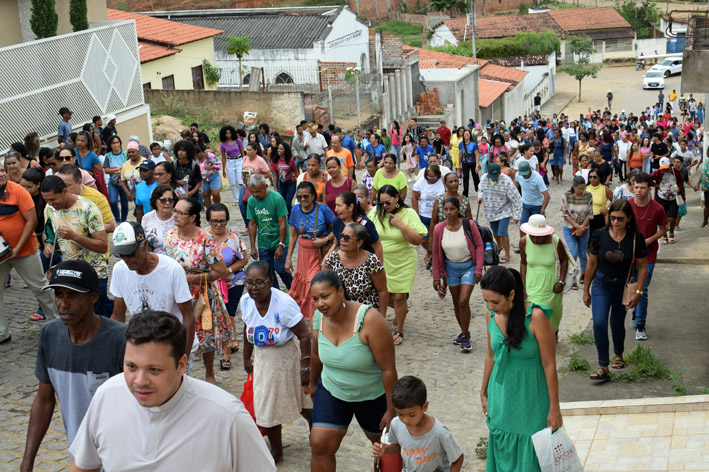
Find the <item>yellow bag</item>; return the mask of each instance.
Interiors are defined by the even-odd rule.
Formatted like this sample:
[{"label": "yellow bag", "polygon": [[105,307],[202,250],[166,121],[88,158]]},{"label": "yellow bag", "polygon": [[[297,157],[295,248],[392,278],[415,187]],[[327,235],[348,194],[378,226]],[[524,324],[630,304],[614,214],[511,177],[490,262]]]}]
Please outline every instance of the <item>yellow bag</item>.
[{"label": "yellow bag", "polygon": [[210,307],[210,303],[208,295],[208,286],[209,288],[208,276],[206,273],[204,277],[204,282],[201,287],[200,296],[201,301],[204,303],[204,306],[200,313],[201,321],[201,327],[203,331],[209,331],[213,329],[213,315],[212,311]]}]

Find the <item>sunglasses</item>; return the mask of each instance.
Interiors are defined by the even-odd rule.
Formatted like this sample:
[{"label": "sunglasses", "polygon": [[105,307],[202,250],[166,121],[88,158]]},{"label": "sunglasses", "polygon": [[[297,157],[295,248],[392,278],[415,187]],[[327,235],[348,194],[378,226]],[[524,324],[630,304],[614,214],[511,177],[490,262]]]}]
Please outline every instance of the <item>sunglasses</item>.
[{"label": "sunglasses", "polygon": [[599,179],[599,176],[590,175],[588,178],[591,179]]},{"label": "sunglasses", "polygon": [[209,222],[214,226],[222,226],[227,224],[227,220],[225,219],[213,219]]},{"label": "sunglasses", "polygon": [[172,212],[177,215],[180,216],[191,216],[187,213],[176,209],[173,209]]},{"label": "sunglasses", "polygon": [[56,159],[56,160],[66,162],[73,160],[75,158],[72,156],[67,156],[61,157],[63,156],[58,156]]},{"label": "sunglasses", "polygon": [[341,235],[341,239],[343,242],[348,243],[352,240],[360,240],[354,236],[344,235],[345,234]]},{"label": "sunglasses", "polygon": [[379,202],[381,205],[386,207],[390,205],[391,204],[393,199],[390,199],[385,201],[381,200]]},{"label": "sunglasses", "polygon": [[162,204],[173,204],[175,200],[171,198],[161,198],[157,200]]},{"label": "sunglasses", "polygon": [[627,219],[626,218],[625,216],[615,216],[611,215],[610,217],[610,221],[617,221],[622,223],[623,222]]},{"label": "sunglasses", "polygon": [[296,195],[296,199],[299,201],[304,200],[306,200],[312,197],[312,195],[308,194],[306,195]]}]

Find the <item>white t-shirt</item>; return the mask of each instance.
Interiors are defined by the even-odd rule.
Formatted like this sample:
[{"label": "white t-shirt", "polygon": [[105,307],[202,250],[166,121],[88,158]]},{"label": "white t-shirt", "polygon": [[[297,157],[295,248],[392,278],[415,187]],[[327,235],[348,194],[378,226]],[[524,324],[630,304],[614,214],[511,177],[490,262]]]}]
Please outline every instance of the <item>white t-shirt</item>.
[{"label": "white t-shirt", "polygon": [[[537,170],[537,168],[539,164],[538,158],[534,154],[528,161],[532,170]],[[521,160],[527,160],[523,157],[519,157],[521,158],[515,160],[514,167],[515,171],[519,169],[519,163],[523,161]]]},{"label": "white t-shirt", "polygon": [[275,472],[276,468],[273,459],[252,418],[238,399],[220,388],[188,376],[183,376],[181,386],[168,401],[157,407],[142,407],[128,389],[124,374],[119,374],[106,381],[96,392],[70,449],[77,466],[83,469],[102,469],[113,472],[128,471],[177,471],[248,472],[254,471]]},{"label": "white t-shirt", "polygon": [[292,338],[295,334],[290,330],[302,320],[303,316],[297,303],[288,294],[274,288],[271,291],[271,298],[268,311],[264,317],[260,315],[253,300],[247,293],[242,297],[240,303],[242,318],[245,324],[245,328],[248,341],[257,346],[266,346],[283,345]]},{"label": "white t-shirt", "polygon": [[[158,264],[152,272],[146,275],[141,275],[129,269],[125,262],[121,260],[115,264],[111,281],[110,291],[113,296],[123,299],[129,312],[135,314],[145,309],[165,311],[173,314],[184,323],[178,304],[192,300],[184,269],[176,260],[164,255],[158,255],[159,259]],[[191,351],[194,352],[200,347],[196,335]]]},{"label": "white t-shirt", "polygon": [[[441,173],[441,179],[445,181],[445,176],[450,173],[451,173],[451,170],[447,167],[439,164],[439,168]],[[426,168],[424,168],[419,171],[416,178],[416,182],[414,183],[418,183],[419,181],[424,179],[424,175]]]},{"label": "white t-shirt", "polygon": [[627,160],[628,154],[632,145],[632,143],[628,141],[629,142],[623,142],[622,140],[618,140],[616,144],[617,146],[619,159],[624,162]]},{"label": "white t-shirt", "polygon": [[445,189],[442,178],[433,184],[429,184],[425,179],[418,181],[414,184],[413,190],[420,192],[419,207],[419,215],[427,218],[431,218],[434,205],[437,197],[441,195],[445,192]]},{"label": "white t-shirt", "polygon": [[152,210],[143,216],[141,223],[146,235],[151,251],[156,254],[165,254],[165,237],[168,231],[175,228],[174,217],[173,215],[167,220],[163,221],[159,219],[155,210]]}]

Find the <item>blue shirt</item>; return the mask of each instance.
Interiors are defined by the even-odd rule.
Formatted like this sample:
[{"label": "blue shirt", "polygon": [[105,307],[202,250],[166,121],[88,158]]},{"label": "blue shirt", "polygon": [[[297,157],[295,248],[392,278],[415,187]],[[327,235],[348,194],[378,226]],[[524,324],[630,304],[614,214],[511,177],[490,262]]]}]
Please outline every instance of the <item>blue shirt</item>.
[{"label": "blue shirt", "polygon": [[84,157],[79,157],[78,152],[76,154],[76,159],[80,166],[80,168],[86,171],[90,171],[96,164],[100,164],[100,161],[98,157],[95,152],[91,151]]},{"label": "blue shirt", "polygon": [[435,149],[429,144],[424,150],[420,145],[416,148],[415,152],[418,156],[418,168],[423,169],[427,167],[428,163],[428,156],[435,153]]},{"label": "blue shirt", "polygon": [[[461,162],[468,164],[473,164],[476,162],[475,155],[475,151],[479,150],[477,143],[471,141],[466,145],[462,140],[458,146],[459,146]],[[465,156],[467,152],[467,157]]]},{"label": "blue shirt", "polygon": [[351,152],[353,158],[354,160],[356,146],[353,139],[349,136],[345,135],[341,141],[341,145],[346,148]]},{"label": "blue shirt", "polygon": [[144,181],[139,183],[136,187],[135,204],[137,205],[139,204],[143,206],[144,215],[151,211],[151,206],[150,201],[153,190],[157,187],[158,183],[157,181],[153,182],[152,184],[148,185]]},{"label": "blue shirt", "polygon": [[543,204],[544,198],[543,192],[547,190],[542,177],[538,172],[532,170],[532,175],[528,178],[523,177],[518,171],[515,176],[515,180],[519,183],[522,190],[522,203],[529,206],[540,206]]},{"label": "blue shirt", "polygon": [[[386,148],[383,144],[379,144],[376,148],[371,145],[371,143],[365,147],[365,153],[369,155],[370,159],[372,156],[378,163],[386,153]],[[354,153],[353,156],[354,159]]]},{"label": "blue shirt", "polygon": [[[368,241],[361,248],[374,254],[374,252],[372,245],[379,241],[379,236],[374,223],[365,216],[363,216],[360,222],[365,228],[369,235]],[[332,231],[336,236],[338,248],[340,244],[340,238],[345,227],[345,223],[338,217],[337,217],[333,226]]]},{"label": "blue shirt", "polygon": [[62,137],[61,141],[62,143],[66,143],[67,138],[72,132],[72,126],[70,121],[66,122],[62,120],[59,124],[58,127],[58,136]]},{"label": "blue shirt", "polygon": [[[316,208],[315,206],[309,213],[305,213],[301,210],[301,206],[299,203],[292,207],[291,213],[288,221],[290,225],[295,228],[299,235],[304,233],[306,238],[311,239],[313,238]],[[314,205],[319,206],[317,226],[317,237],[326,236],[330,231],[329,227],[333,224],[336,218],[334,214],[328,206],[317,201]]]}]

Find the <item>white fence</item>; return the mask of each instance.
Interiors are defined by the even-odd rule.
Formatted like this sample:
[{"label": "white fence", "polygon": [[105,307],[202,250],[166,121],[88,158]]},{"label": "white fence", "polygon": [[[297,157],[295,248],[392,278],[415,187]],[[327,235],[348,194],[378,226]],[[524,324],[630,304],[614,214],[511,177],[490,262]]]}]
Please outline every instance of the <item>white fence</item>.
[{"label": "white fence", "polygon": [[16,141],[22,141],[28,132],[35,130],[43,141],[56,135],[60,118],[57,112],[61,106],[68,106],[74,113],[71,121],[74,126],[91,120],[96,115],[116,114],[144,103],[135,21],[125,21],[101,27],[75,33],[0,48],[0,70],[4,71],[0,76],[0,114],[3,118],[0,140],[0,150],[8,149],[10,144]]}]

